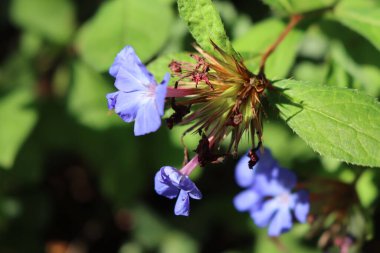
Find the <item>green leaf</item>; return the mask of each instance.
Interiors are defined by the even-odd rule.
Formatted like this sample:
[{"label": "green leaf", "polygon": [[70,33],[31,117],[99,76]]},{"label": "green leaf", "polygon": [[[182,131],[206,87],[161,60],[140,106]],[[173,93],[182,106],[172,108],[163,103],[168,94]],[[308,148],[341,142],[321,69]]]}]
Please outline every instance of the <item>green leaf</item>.
[{"label": "green leaf", "polygon": [[360,177],[356,185],[356,189],[360,199],[362,205],[366,208],[370,208],[371,205],[374,201],[378,195],[378,189],[375,182],[376,182],[375,171],[373,170],[366,170]]},{"label": "green leaf", "polygon": [[13,164],[18,151],[33,128],[37,120],[37,113],[31,104],[33,100],[33,94],[28,88],[22,87],[0,99],[0,113],[1,117],[0,132],[0,166],[7,168],[11,167]]},{"label": "green leaf", "polygon": [[323,155],[350,163],[355,164],[374,167],[380,166],[380,105],[374,98],[354,90],[335,87],[316,85],[308,85],[303,82],[292,80],[282,80],[273,84],[278,89],[270,94],[271,98],[277,101],[277,106],[280,111],[281,116],[294,131],[307,143],[316,151]]},{"label": "green leaf", "polygon": [[193,253],[200,252],[199,245],[198,247],[197,241],[196,241],[188,235],[180,231],[170,231],[172,232],[168,233],[161,243],[160,252],[171,253],[176,253],[180,252],[185,253]]},{"label": "green leaf", "polygon": [[324,81],[327,74],[328,69],[326,65],[327,64],[317,64],[306,61],[299,63],[294,70],[294,77],[299,80],[305,80],[319,83]]},{"label": "green leaf", "polygon": [[111,82],[106,79],[90,67],[80,61],[74,63],[73,70],[72,86],[68,98],[68,108],[78,121],[91,128],[102,129],[123,122],[115,115],[110,115],[107,106],[106,94],[115,90],[111,89]]},{"label": "green leaf", "polygon": [[334,16],[336,20],[360,34],[366,38],[380,51],[380,18],[379,20],[380,12],[380,5],[378,1],[370,0],[363,0],[359,1],[355,0],[341,0],[334,10]]},{"label": "green leaf", "polygon": [[[244,61],[248,68],[255,73],[257,73],[259,69],[260,56],[264,53],[269,46],[274,43],[286,26],[284,23],[277,19],[267,19],[253,26],[246,34],[235,40],[233,44],[235,49],[240,52],[243,52]],[[284,40],[268,59],[266,66],[266,74],[269,78],[274,79],[282,78],[286,77],[295,60],[300,43],[302,42],[303,34],[300,30],[293,29]]]},{"label": "green leaf", "polygon": [[334,81],[341,81],[338,85],[344,85],[344,87],[350,87],[349,84],[348,75],[343,72],[347,72],[358,84],[355,88],[361,89],[366,91],[369,95],[376,96],[380,93],[380,69],[375,66],[368,65],[366,66],[357,64],[350,56],[345,48],[342,43],[335,41],[331,46],[331,55],[333,62],[333,68],[331,73],[333,76],[329,79],[330,85]]},{"label": "green leaf", "polygon": [[47,39],[60,44],[68,43],[73,33],[75,26],[75,16],[74,7],[71,1],[67,0],[32,0],[34,1],[26,0],[13,0],[10,10],[10,15],[13,22],[23,28],[41,35]]},{"label": "green leaf", "polygon": [[94,17],[85,24],[80,30],[76,42],[76,47],[84,61],[100,72],[108,69],[112,63],[117,53],[127,44],[133,46],[141,60],[145,61],[151,58],[157,51],[163,47],[170,34],[170,26],[173,19],[173,13],[169,4],[159,0],[115,0],[106,2],[102,5]]},{"label": "green leaf", "polygon": [[211,40],[219,46],[222,50],[226,51],[229,55],[236,54],[227,36],[222,22],[219,14],[216,9],[211,0],[178,0],[178,7],[180,16],[186,23],[193,37],[200,46],[201,48],[210,53],[214,53],[214,49],[210,41]]},{"label": "green leaf", "polygon": [[333,5],[338,0],[315,0],[311,1],[297,0],[261,0],[268,5],[276,12],[283,15],[285,14],[289,15],[294,14],[307,12],[324,8],[326,8]]},{"label": "green leaf", "polygon": [[[257,229],[257,242],[255,245],[255,252],[269,252],[273,253],[292,252],[313,253],[317,253],[321,251],[315,247],[311,247],[306,244],[302,243],[302,239],[309,229],[310,229],[308,225],[304,224],[295,224],[293,228],[287,233],[284,233],[278,240],[274,240],[268,236],[265,229]],[[286,251],[283,250],[286,249]]]}]

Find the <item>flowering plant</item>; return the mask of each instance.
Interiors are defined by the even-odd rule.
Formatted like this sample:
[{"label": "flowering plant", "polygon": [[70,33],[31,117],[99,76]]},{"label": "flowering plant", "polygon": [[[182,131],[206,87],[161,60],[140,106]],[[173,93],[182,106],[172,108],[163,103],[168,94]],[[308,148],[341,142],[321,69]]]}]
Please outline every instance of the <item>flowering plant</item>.
[{"label": "flowering plant", "polygon": [[[172,114],[165,119],[169,129],[181,125],[188,126],[180,139],[190,133],[199,133],[199,141],[194,151],[194,156],[189,161],[189,150],[184,143],[184,166],[180,171],[170,166],[163,166],[156,174],[154,182],[156,193],[170,199],[177,198],[174,211],[176,215],[188,216],[190,212],[190,198],[201,199],[201,193],[189,176],[198,167],[221,163],[227,158],[234,158],[238,156],[240,142],[247,136],[251,139],[248,153],[236,165],[236,179],[238,184],[246,189],[235,197],[233,202],[238,211],[248,211],[255,224],[260,227],[268,227],[268,236],[276,237],[291,229],[294,221],[305,223],[311,215],[310,210],[310,196],[314,195],[303,188],[312,188],[313,180],[297,185],[295,172],[282,168],[263,145],[264,140],[263,119],[266,115],[265,111],[277,107],[279,114],[298,135],[302,138],[316,151],[324,155],[350,163],[365,166],[375,166],[380,164],[379,156],[360,152],[357,146],[359,142],[363,149],[374,151],[379,137],[376,126],[364,129],[360,127],[360,115],[347,112],[350,105],[359,106],[360,110],[380,109],[378,102],[354,91],[327,86],[315,86],[289,79],[275,81],[267,78],[266,61],[289,34],[305,17],[299,14],[292,15],[288,24],[275,42],[263,53],[256,73],[248,68],[244,59],[232,46],[226,35],[219,17],[211,2],[207,0],[196,2],[178,0],[179,12],[197,43],[194,47],[197,53],[192,53],[184,60],[173,58],[166,63],[167,69],[171,74],[171,82],[167,73],[162,84],[157,84],[154,76],[145,67],[130,46],[126,46],[117,56],[109,71],[116,79],[115,86],[119,91],[107,95],[109,108],[114,110],[126,123],[135,120],[135,135],[141,135],[156,131],[161,124],[164,108],[171,108]],[[336,244],[344,253],[350,246],[343,242],[350,241],[331,234],[330,240],[337,240]],[[211,8],[212,21],[203,21],[199,14],[204,6]],[[338,234],[347,234],[347,221],[337,219],[335,222],[341,226]],[[356,130],[356,140],[341,141],[348,138],[352,129]],[[371,123],[376,121],[375,113],[367,115]],[[325,126],[327,131],[321,130],[321,126]],[[319,134],[324,137],[322,143]]]},{"label": "flowering plant", "polygon": [[380,150],[380,45],[379,0],[268,0],[252,1],[212,0],[110,0],[106,1],[38,0],[9,0],[0,2],[1,15],[0,93],[0,252],[216,252],[328,252],[353,253],[378,251],[380,223],[378,217]]}]

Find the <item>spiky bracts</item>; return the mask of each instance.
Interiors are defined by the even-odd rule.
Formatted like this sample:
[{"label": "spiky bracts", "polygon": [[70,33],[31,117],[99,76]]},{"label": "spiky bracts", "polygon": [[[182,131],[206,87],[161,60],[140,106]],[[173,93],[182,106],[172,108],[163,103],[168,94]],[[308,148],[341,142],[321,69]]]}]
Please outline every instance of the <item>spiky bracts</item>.
[{"label": "spiky bracts", "polygon": [[[256,146],[255,135],[261,144],[263,131],[262,122],[263,111],[261,102],[264,95],[264,91],[268,84],[268,82],[263,75],[256,75],[250,72],[245,66],[241,57],[229,55],[220,49],[215,43],[212,42],[217,55],[216,57],[196,46],[195,49],[200,53],[191,55],[194,60],[192,63],[173,60],[169,65],[173,76],[177,78],[175,85],[178,94],[182,89],[186,95],[173,97],[171,103],[174,113],[168,120],[169,128],[176,124],[184,125],[193,124],[185,131],[184,135],[190,132],[198,132],[202,134],[202,139],[199,144],[196,151],[198,155],[209,153],[204,149],[213,149],[220,146],[220,143],[227,138],[231,138],[228,149],[223,156],[231,154],[236,156],[239,143],[244,133],[248,130],[252,143],[252,149]],[[201,165],[218,159],[218,156],[210,154],[206,156],[205,161],[200,160]],[[204,144],[205,140],[211,137],[213,138],[213,143],[209,146]]]}]

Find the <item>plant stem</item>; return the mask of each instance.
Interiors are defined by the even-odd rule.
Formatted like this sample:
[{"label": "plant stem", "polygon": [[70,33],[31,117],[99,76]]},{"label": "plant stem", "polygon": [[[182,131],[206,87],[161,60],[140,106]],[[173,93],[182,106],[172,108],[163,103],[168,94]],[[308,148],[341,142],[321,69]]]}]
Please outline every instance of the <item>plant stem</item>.
[{"label": "plant stem", "polygon": [[303,16],[301,15],[293,15],[287,26],[284,30],[279,36],[275,42],[269,47],[263,55],[260,62],[260,66],[259,75],[264,75],[265,68],[265,64],[268,58],[278,46],[285,38],[295,25],[296,26],[303,18]]}]

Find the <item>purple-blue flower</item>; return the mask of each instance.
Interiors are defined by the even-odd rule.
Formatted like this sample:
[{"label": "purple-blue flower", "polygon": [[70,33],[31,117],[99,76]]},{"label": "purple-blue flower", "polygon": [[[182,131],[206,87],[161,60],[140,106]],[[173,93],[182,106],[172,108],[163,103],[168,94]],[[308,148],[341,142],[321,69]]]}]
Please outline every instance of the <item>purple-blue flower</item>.
[{"label": "purple-blue flower", "polygon": [[248,164],[249,158],[246,156],[240,159],[236,167],[235,174],[236,180],[239,185],[247,189],[237,195],[234,199],[234,204],[237,210],[242,211],[249,211],[252,218],[255,224],[260,227],[268,227],[268,236],[277,236],[291,229],[293,222],[293,214],[298,221],[302,223],[306,222],[310,207],[308,193],[304,190],[292,193],[292,190],[296,184],[296,177],[294,173],[284,168],[280,168],[268,149],[265,149],[264,154],[260,154],[260,150],[256,152],[260,158],[259,162],[250,170]]},{"label": "purple-blue flower", "polygon": [[153,76],[147,69],[135,53],[134,49],[130,46],[127,46],[118,53],[113,64],[109,69],[109,73],[116,78],[115,82],[115,86],[119,91],[107,94],[108,106],[109,109],[114,109],[117,114],[126,122],[130,122],[135,121],[134,130],[134,134],[137,136],[156,131],[161,126],[161,117],[164,113],[164,106],[167,89],[167,85],[171,76],[167,73],[161,83],[158,85]]},{"label": "purple-blue flower", "polygon": [[158,194],[166,197],[170,199],[177,198],[174,211],[175,214],[178,215],[188,216],[190,209],[190,197],[194,199],[202,199],[202,194],[196,186],[190,179],[188,176],[182,174],[176,169],[172,167],[168,166],[164,166],[156,173],[154,181],[155,181],[155,190]]}]

